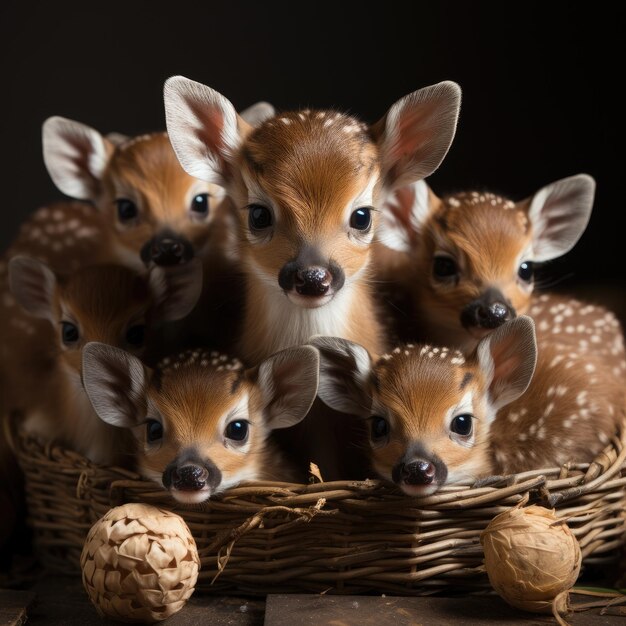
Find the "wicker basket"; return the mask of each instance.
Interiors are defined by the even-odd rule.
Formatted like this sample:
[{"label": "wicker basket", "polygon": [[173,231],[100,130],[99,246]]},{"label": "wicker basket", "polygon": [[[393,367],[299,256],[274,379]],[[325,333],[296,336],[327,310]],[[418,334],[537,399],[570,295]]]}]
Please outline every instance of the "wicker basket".
[{"label": "wicker basket", "polygon": [[197,588],[205,592],[265,594],[271,592],[326,592],[345,593],[382,592],[404,595],[426,594],[454,586],[468,592],[488,587],[478,535],[495,515],[525,500],[556,508],[559,518],[566,519],[580,543],[585,564],[606,564],[616,561],[625,539],[626,521],[622,514],[626,507],[626,428],[591,464],[546,469],[484,481],[480,486],[449,486],[432,496],[415,500],[378,481],[318,483],[307,485],[267,483],[236,487],[204,504],[185,507],[172,500],[162,489],[133,473],[115,468],[96,466],[74,452],[17,432],[12,435],[13,445],[26,478],[29,517],[41,559],[51,570],[77,574],[83,541],[91,525],[112,507],[127,502],[145,502],[175,510],[185,518],[196,540],[202,562]]}]

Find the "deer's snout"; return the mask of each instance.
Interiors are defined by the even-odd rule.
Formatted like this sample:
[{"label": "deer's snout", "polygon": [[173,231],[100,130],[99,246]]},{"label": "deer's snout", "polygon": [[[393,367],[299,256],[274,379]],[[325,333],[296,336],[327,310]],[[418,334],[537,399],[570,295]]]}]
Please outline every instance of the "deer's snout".
[{"label": "deer's snout", "polygon": [[193,246],[186,238],[168,231],[166,231],[158,234],[147,242],[143,247],[141,251],[141,258],[147,266],[152,262],[157,265],[166,266],[170,266],[182,264],[189,262],[194,256]]},{"label": "deer's snout", "polygon": [[445,483],[448,475],[447,467],[439,457],[428,453],[420,444],[414,444],[394,467],[392,471],[392,480],[406,493],[410,495],[425,495],[432,494]]},{"label": "deer's snout", "polygon": [[181,502],[200,502],[208,498],[218,488],[222,478],[220,470],[209,459],[201,460],[192,454],[182,454],[165,468],[162,478],[163,485]]},{"label": "deer's snout", "polygon": [[432,483],[435,477],[436,471],[435,467],[431,462],[424,460],[420,460],[405,464],[400,464],[398,467],[399,480],[410,485],[428,485]]},{"label": "deer's snout", "polygon": [[343,287],[345,280],[344,272],[339,265],[332,261],[326,262],[304,258],[301,257],[285,264],[279,273],[278,279],[279,285],[288,295],[296,295],[302,297],[304,301],[298,302],[306,306],[310,305],[305,301],[309,299],[312,306],[314,302],[320,302],[325,297],[333,295]]},{"label": "deer's snout", "polygon": [[464,308],[461,313],[461,323],[465,329],[485,329],[490,330],[498,327],[516,316],[516,312],[510,303],[499,290],[489,289],[479,298],[473,301]]}]

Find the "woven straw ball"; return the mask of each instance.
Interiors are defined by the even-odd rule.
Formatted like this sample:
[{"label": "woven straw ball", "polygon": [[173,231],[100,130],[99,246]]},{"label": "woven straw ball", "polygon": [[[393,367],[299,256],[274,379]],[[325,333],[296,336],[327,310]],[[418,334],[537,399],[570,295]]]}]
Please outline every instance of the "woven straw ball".
[{"label": "woven straw ball", "polygon": [[200,563],[195,542],[184,520],[176,514],[146,504],[127,504],[112,509],[93,525],[86,539],[80,560],[84,587],[100,615],[127,622],[150,623],[166,619],[182,608],[194,591]]},{"label": "woven straw ball", "polygon": [[[582,557],[579,543],[565,522],[558,520],[553,510],[534,505],[524,508],[514,508],[495,517],[480,536],[484,551],[485,565],[491,585],[503,599],[516,608],[539,613],[565,612],[567,608],[567,591],[574,585],[579,575]],[[552,602],[557,599],[555,607]]]}]

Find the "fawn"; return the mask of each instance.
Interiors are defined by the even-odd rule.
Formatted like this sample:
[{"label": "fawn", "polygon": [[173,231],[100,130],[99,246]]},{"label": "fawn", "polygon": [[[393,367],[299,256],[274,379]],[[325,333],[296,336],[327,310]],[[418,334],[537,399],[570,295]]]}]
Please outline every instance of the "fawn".
[{"label": "fawn", "polygon": [[[238,353],[252,364],[285,347],[305,343],[313,333],[338,335],[361,343],[376,354],[386,347],[382,330],[378,322],[369,277],[370,250],[384,197],[397,187],[422,178],[434,170],[443,159],[453,138],[459,109],[460,91],[456,83],[446,82],[419,90],[396,102],[381,121],[370,127],[350,116],[333,111],[309,110],[281,113],[252,129],[236,112],[230,101],[213,89],[182,77],[171,77],[165,84],[164,92],[168,133],[181,164],[190,175],[224,187],[234,203],[242,264],[246,282],[245,309]],[[304,421],[297,429],[303,433],[300,444],[322,450],[330,463],[340,457],[331,450],[339,423],[326,424],[316,417],[314,426],[306,430],[312,418]],[[327,480],[336,475],[325,460],[315,457]]]},{"label": "fawn", "polygon": [[[606,367],[600,358],[581,358],[559,343],[545,345],[537,354],[533,320],[526,315],[505,323],[481,340],[472,354],[467,357],[453,348],[408,344],[396,348],[375,362],[363,347],[343,339],[317,336],[311,342],[320,352],[319,398],[337,410],[357,413],[368,422],[372,469],[380,476],[395,483],[409,496],[431,495],[446,483],[471,482],[494,473],[507,474],[571,462],[580,463],[590,462],[609,441],[625,414],[623,385],[610,376],[602,376]],[[591,384],[587,367],[591,362],[598,375]]]},{"label": "fawn", "polygon": [[137,464],[141,473],[166,488],[176,500],[185,503],[199,503],[218,493],[243,481],[260,480],[295,480],[293,473],[279,458],[270,438],[271,431],[291,426],[304,418],[315,398],[318,384],[319,359],[317,351],[309,346],[288,348],[266,359],[256,367],[245,369],[240,361],[218,353],[199,350],[188,351],[163,359],[153,371],[131,354],[114,347],[90,342],[83,351],[83,375],[86,392],[99,417],[109,425],[131,429],[135,439]]},{"label": "fawn", "polygon": [[[403,266],[399,280],[409,292],[413,303],[412,331],[424,333],[419,338],[471,350],[481,337],[515,315],[527,313],[533,304],[533,265],[559,257],[571,249],[585,230],[592,208],[595,184],[588,175],[578,175],[555,182],[541,189],[530,198],[517,203],[491,193],[464,192],[439,199],[423,180],[400,190],[388,204],[380,242],[397,252]],[[381,262],[381,272],[389,274],[385,267],[393,253],[387,252]]]},{"label": "fawn", "polygon": [[595,185],[592,177],[582,174],[557,181],[539,190],[533,197],[516,204],[495,194],[473,192],[456,194],[439,200],[423,180],[400,191],[390,204],[382,241],[399,252],[404,271],[398,272],[414,302],[414,315],[409,332],[403,334],[434,342],[452,344],[467,351],[473,348],[480,337],[517,314],[529,314],[535,319],[539,345],[557,341],[579,355],[601,357],[610,368],[604,370],[609,375],[623,379],[626,374],[623,336],[620,325],[614,314],[601,307],[556,295],[533,293],[534,264],[551,260],[570,251],[585,230],[592,208]]},{"label": "fawn", "polygon": [[[44,122],[42,132],[44,162],[53,181],[62,192],[71,197],[91,203],[106,216],[106,220],[115,233],[115,249],[111,251],[111,261],[122,262],[138,269],[145,264],[171,265],[184,263],[195,255],[203,256],[212,252],[210,244],[217,245],[230,230],[223,225],[225,211],[220,208],[225,194],[221,188],[189,176],[179,165],[166,133],[158,132],[129,138],[117,134],[105,136],[87,125],[55,115]],[[268,103],[259,103],[241,113],[254,125],[273,114],[273,108]]]},{"label": "fawn", "polygon": [[44,262],[17,255],[8,262],[8,277],[14,306],[0,308],[2,357],[0,362],[3,405],[2,414],[16,412],[23,416],[25,429],[48,438],[59,439],[97,463],[124,462],[124,450],[117,431],[103,424],[94,414],[84,393],[81,376],[81,352],[87,341],[96,340],[142,352],[149,332],[160,322],[182,318],[195,306],[201,287],[201,265],[197,260],[183,267],[164,268],[156,266],[140,274],[124,266],[102,265],[89,266],[66,275],[54,273]]},{"label": "fawn", "polygon": [[[54,183],[66,195],[92,203],[98,210],[101,236],[107,239],[105,262],[121,263],[137,269],[154,264],[166,266],[183,264],[195,257],[202,258],[204,283],[202,299],[193,317],[177,327],[172,326],[161,350],[167,351],[171,342],[198,340],[231,343],[237,331],[238,313],[241,307],[241,280],[236,260],[237,252],[228,200],[219,186],[201,181],[190,176],[180,167],[166,133],[154,133],[128,138],[118,135],[104,136],[86,125],[60,117],[51,117],[43,124],[43,151],[45,164]],[[274,114],[272,106],[261,101],[241,114],[253,125]],[[54,246],[64,245],[64,238],[57,237]]]}]

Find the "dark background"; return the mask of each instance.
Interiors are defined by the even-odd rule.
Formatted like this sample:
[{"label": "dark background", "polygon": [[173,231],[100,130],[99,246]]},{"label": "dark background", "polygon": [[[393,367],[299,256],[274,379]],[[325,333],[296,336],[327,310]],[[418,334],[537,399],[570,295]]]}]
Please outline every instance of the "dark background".
[{"label": "dark background", "polygon": [[581,7],[559,2],[414,2],[408,11],[405,3],[382,1],[379,10],[370,13],[358,2],[171,2],[161,9],[157,2],[3,2],[0,9],[2,208],[0,220],[0,248],[5,247],[26,215],[42,204],[62,197],[47,176],[41,156],[40,127],[45,117],[58,114],[84,122],[104,132],[115,130],[129,134],[164,128],[161,88],[165,77],[180,73],[218,89],[240,109],[262,98],[283,109],[302,106],[335,106],[375,122],[395,100],[413,90],[444,79],[458,80],[464,90],[464,98],[458,134],[446,161],[430,182],[438,193],[472,187],[489,188],[519,200],[554,179],[585,171],[595,176],[599,186],[591,224],[574,251],[552,266],[550,274],[563,282],[621,282],[624,275],[623,249],[624,228],[616,226],[624,217],[624,102],[616,95],[616,85],[624,79],[624,11],[596,1]]}]

